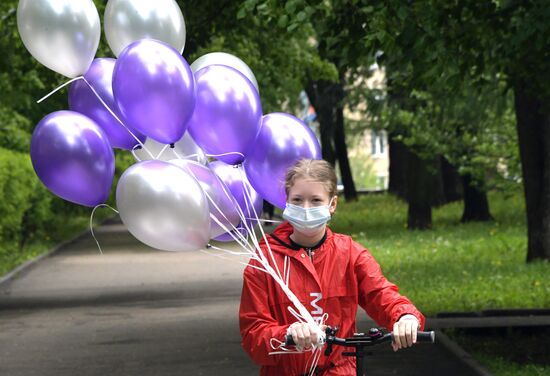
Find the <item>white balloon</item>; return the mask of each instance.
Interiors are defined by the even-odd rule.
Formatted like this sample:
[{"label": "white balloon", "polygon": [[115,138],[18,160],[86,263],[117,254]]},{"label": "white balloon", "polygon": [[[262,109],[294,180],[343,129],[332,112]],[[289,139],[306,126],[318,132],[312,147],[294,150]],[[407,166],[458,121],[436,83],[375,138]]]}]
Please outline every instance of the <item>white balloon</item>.
[{"label": "white balloon", "polygon": [[17,12],[17,24],[22,41],[29,52],[42,64],[56,72],[71,78],[79,76],[85,73],[91,65],[98,47],[101,31],[99,15],[92,0],[19,0]]},{"label": "white balloon", "polygon": [[198,182],[181,168],[164,161],[145,161],[133,165],[124,172],[117,185],[116,196],[117,205],[122,221],[127,227],[130,233],[142,242],[154,248],[169,251],[189,251],[204,248],[208,243],[210,232],[210,219],[208,202]]},{"label": "white balloon", "polygon": [[141,39],[155,39],[168,44],[182,53],[185,45],[186,37],[186,30],[184,18],[180,8],[175,0],[109,0],[104,13],[104,23],[106,39],[113,53],[118,57],[123,50],[131,43]]},{"label": "white balloon", "polygon": [[212,52],[204,55],[195,60],[190,66],[193,73],[194,73],[203,68],[212,65],[223,65],[228,66],[235,69],[241,73],[252,82],[259,94],[258,83],[252,71],[247,64],[237,57],[228,53],[220,52]]},{"label": "white balloon", "polygon": [[187,159],[192,160],[204,165],[208,164],[208,160],[202,149],[197,145],[187,131],[180,140],[174,144],[174,148],[171,148],[170,145],[163,144],[156,141],[151,138],[147,138],[144,144],[145,148],[151,153],[153,157],[144,149],[136,149],[134,152],[135,157],[140,161],[154,159],[169,161],[173,159]]}]

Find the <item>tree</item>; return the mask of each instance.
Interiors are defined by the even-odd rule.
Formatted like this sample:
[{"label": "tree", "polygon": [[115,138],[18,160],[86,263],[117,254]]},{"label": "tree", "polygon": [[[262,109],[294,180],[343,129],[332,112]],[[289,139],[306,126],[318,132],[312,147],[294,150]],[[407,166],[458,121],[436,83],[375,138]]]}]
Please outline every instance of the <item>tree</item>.
[{"label": "tree", "polygon": [[365,62],[365,56],[362,49],[355,48],[362,36],[361,24],[356,21],[362,16],[354,12],[360,8],[354,8],[354,4],[344,1],[330,1],[313,4],[303,1],[288,1],[284,3],[278,3],[267,0],[246,0],[244,6],[248,9],[261,15],[273,18],[275,26],[288,35],[292,35],[301,29],[310,27],[314,30],[311,40],[315,45],[320,58],[333,64],[338,72],[337,77],[329,80],[324,79],[320,80],[308,73],[308,79],[305,84],[306,91],[317,112],[321,130],[321,139],[324,159],[334,164],[337,160],[344,186],[344,195],[347,200],[355,200],[357,195],[348,158],[344,114],[344,106],[349,103],[347,97],[349,91],[357,89],[353,87],[354,70],[363,67]]},{"label": "tree", "polygon": [[499,74],[513,93],[527,213],[528,242],[527,261],[550,258],[550,178],[548,166],[550,162],[550,110],[544,105],[550,102],[550,89],[548,84],[550,76],[550,25],[548,21],[550,10],[545,1],[517,1],[483,2],[468,0],[455,3],[432,1],[405,3],[400,1],[380,2],[370,2],[372,14],[369,30],[373,36],[368,45],[383,50],[389,54],[398,51],[405,51],[408,63],[414,73],[411,78],[415,86],[422,88],[434,81],[443,78],[448,91],[461,90],[464,80],[478,86],[484,86],[488,77]]}]

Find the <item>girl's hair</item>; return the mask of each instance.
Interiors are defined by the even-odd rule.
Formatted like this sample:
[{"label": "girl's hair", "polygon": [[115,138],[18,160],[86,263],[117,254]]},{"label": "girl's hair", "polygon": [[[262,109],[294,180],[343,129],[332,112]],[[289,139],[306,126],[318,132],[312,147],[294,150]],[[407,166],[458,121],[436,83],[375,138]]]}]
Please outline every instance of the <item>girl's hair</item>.
[{"label": "girl's hair", "polygon": [[331,164],[324,160],[308,159],[302,159],[298,161],[291,167],[287,171],[285,181],[285,191],[288,197],[290,189],[298,178],[306,178],[323,184],[328,193],[330,198],[337,194],[337,178],[334,169]]}]

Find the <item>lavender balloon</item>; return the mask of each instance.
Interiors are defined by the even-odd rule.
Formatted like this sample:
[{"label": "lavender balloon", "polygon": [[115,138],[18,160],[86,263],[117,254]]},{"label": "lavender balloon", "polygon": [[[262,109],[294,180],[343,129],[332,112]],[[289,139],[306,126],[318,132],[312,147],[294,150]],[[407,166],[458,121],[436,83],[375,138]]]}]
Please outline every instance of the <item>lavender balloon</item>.
[{"label": "lavender balloon", "polygon": [[[224,184],[216,174],[209,168],[199,163],[190,160],[178,159],[174,159],[169,162],[183,169],[199,183],[207,199],[209,206],[209,212],[217,218],[222,223],[224,227],[230,229],[239,224],[240,218],[236,208],[237,204],[229,189]],[[226,232],[214,219],[211,219],[210,226],[210,238],[214,238]]]},{"label": "lavender balloon", "polygon": [[229,164],[236,164],[242,162],[258,133],[261,122],[262,110],[259,94],[252,83],[242,74],[231,67],[219,65],[211,65],[196,72],[195,76],[197,87],[197,100],[195,110],[189,124],[189,131],[192,137],[205,152]]},{"label": "lavender balloon", "polygon": [[236,229],[218,236],[214,238],[214,240],[222,242],[228,242],[235,241],[235,238],[240,239],[243,237],[247,238],[248,234],[248,232],[245,227],[243,227],[241,223]]},{"label": "lavender balloon", "polygon": [[[97,123],[106,133],[112,147],[130,150],[139,142],[132,136],[131,132],[143,143],[146,137],[134,129],[129,124],[125,124],[128,129],[118,122],[97,97],[90,87],[83,80],[79,80],[72,83],[69,90],[69,108],[74,111],[81,113],[89,117]],[[111,58],[97,58],[92,63],[84,77],[109,108],[110,108],[121,121],[125,121],[122,115],[119,111],[114,101],[112,85],[112,77],[116,60]]]},{"label": "lavender balloon", "polygon": [[79,204],[92,207],[106,201],[109,195],[115,168],[113,152],[106,135],[91,119],[81,114],[70,111],[58,111],[48,115],[41,120],[35,129],[32,136],[30,153],[33,166],[38,177],[49,190],[56,195],[66,200]]},{"label": "lavender balloon", "polygon": [[216,161],[209,164],[210,169],[222,180],[229,189],[231,193],[235,198],[242,212],[248,220],[247,221],[248,225],[256,223],[256,218],[261,216],[263,205],[263,199],[252,187],[249,182],[242,166],[231,166],[220,161]]},{"label": "lavender balloon", "polygon": [[284,209],[286,202],[286,196],[284,188],[284,181],[287,169],[301,158],[321,159],[321,151],[319,143],[313,131],[299,119],[289,114],[283,113],[271,113],[262,118],[262,127],[254,146],[244,163],[244,167],[251,184],[260,195],[275,206]]},{"label": "lavender balloon", "polygon": [[188,122],[193,113],[195,105],[195,85],[193,75],[187,63],[177,50],[162,42],[154,40],[142,39],[131,44],[121,53],[115,65],[113,76],[113,91],[116,104],[129,125],[145,135],[165,144],[173,143],[179,140],[186,131]]}]

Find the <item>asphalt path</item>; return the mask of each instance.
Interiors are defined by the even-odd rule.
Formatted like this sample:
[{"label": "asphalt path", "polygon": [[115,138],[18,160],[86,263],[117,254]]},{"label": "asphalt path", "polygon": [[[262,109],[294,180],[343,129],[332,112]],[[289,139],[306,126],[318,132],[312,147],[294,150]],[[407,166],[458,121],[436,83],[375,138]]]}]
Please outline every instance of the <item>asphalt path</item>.
[{"label": "asphalt path", "polygon": [[[131,375],[258,375],[258,368],[241,348],[238,327],[238,308],[242,283],[243,260],[233,256],[224,259],[202,252],[171,253],[153,250],[135,240],[120,223],[114,222],[99,227],[95,232],[104,253],[100,254],[91,234],[86,234],[0,285],[0,376]],[[419,345],[412,349],[393,353],[388,346],[376,348],[367,360],[368,375],[473,375],[472,370],[441,345]],[[358,326],[367,329],[375,324],[360,316]],[[223,243],[229,248],[236,245]]]}]

